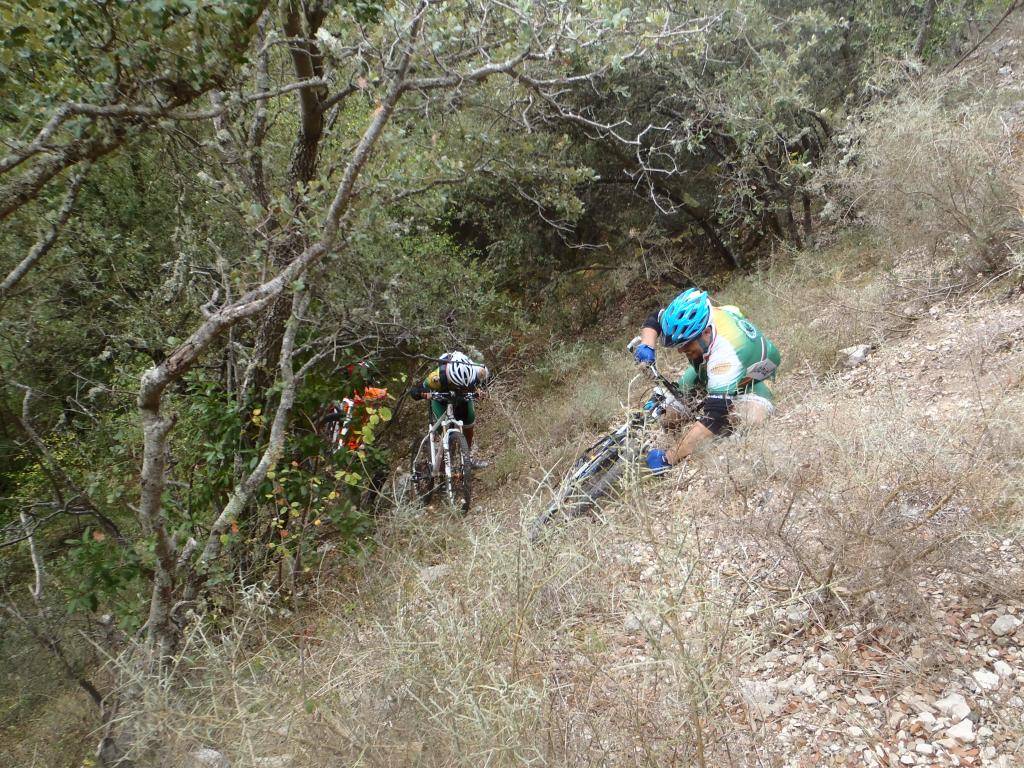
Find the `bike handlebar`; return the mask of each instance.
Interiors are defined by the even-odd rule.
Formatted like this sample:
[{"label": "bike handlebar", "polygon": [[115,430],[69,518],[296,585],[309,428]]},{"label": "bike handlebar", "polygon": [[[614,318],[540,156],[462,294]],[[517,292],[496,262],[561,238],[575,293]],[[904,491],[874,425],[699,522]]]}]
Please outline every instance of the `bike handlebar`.
[{"label": "bike handlebar", "polygon": [[[650,363],[638,364],[647,374],[651,378],[666,388],[676,399],[683,400],[684,394],[675,383],[670,380],[660,372],[655,363]],[[632,354],[642,341],[641,336],[636,336],[626,346],[628,352]]]},{"label": "bike handlebar", "polygon": [[454,403],[462,401],[470,401],[478,399],[478,393],[474,392],[460,393],[434,392],[428,392],[423,395],[425,399],[433,400],[444,403]]}]

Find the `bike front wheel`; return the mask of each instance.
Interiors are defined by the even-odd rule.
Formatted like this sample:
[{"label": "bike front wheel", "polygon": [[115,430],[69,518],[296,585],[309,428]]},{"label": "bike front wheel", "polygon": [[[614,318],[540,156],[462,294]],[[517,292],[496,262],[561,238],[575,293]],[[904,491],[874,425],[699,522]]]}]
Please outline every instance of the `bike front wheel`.
[{"label": "bike front wheel", "polygon": [[471,501],[471,468],[469,448],[464,433],[457,431],[450,431],[447,437],[447,455],[448,465],[446,475],[446,482],[448,499],[453,508],[464,514],[468,513]]},{"label": "bike front wheel", "polygon": [[409,490],[413,500],[427,503],[434,491],[434,479],[430,456],[430,450],[427,438],[418,438],[413,441],[410,462],[410,477]]},{"label": "bike front wheel", "polygon": [[599,499],[609,494],[620,478],[625,468],[625,462],[616,443],[609,441],[599,446],[596,455],[592,451],[578,460],[573,470],[563,483],[555,499],[531,524],[528,534],[529,541],[536,541],[549,523],[558,518],[572,519],[586,515]]}]

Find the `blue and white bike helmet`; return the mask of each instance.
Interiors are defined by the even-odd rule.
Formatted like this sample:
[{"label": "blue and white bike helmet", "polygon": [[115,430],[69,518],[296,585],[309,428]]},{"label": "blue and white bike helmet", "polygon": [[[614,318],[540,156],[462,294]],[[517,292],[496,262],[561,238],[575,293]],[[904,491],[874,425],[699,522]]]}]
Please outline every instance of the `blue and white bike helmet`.
[{"label": "blue and white bike helmet", "polygon": [[666,346],[675,346],[695,339],[705,330],[710,320],[711,306],[707,293],[692,287],[678,295],[661,314],[660,322]]}]

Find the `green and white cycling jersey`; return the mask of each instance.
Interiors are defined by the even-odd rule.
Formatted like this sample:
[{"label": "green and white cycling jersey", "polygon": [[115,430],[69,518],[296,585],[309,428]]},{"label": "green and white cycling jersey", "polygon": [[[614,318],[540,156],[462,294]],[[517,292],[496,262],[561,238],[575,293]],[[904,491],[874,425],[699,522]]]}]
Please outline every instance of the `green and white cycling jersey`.
[{"label": "green and white cycling jersey", "polygon": [[679,380],[679,386],[684,392],[699,387],[706,390],[708,395],[730,397],[749,394],[758,395],[772,402],[771,382],[781,361],[781,356],[774,344],[734,306],[711,308],[712,337],[707,351],[699,364],[692,363]]}]

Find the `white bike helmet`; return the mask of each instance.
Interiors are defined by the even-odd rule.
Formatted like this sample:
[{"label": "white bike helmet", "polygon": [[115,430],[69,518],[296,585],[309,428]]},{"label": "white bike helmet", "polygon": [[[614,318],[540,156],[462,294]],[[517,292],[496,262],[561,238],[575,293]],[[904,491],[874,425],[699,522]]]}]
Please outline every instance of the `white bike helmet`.
[{"label": "white bike helmet", "polygon": [[468,356],[461,352],[457,351],[444,354],[441,358],[445,363],[445,371],[448,381],[455,386],[461,388],[469,388],[474,384],[476,377],[476,368]]}]

